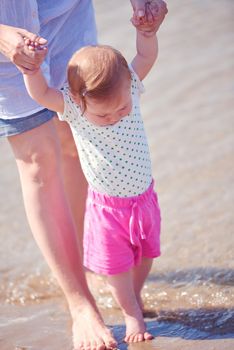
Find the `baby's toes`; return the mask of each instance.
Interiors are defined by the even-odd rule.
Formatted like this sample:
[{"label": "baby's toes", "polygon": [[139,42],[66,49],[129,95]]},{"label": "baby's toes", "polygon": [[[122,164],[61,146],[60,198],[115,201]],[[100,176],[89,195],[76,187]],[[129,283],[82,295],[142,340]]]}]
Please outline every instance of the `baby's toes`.
[{"label": "baby's toes", "polygon": [[140,342],[144,341],[144,335],[142,333],[138,333],[140,334],[135,335],[134,340],[134,342]]},{"label": "baby's toes", "polygon": [[131,335],[126,335],[124,339],[125,342],[127,343],[131,343],[132,341],[131,340],[133,339],[134,335],[129,334]]}]

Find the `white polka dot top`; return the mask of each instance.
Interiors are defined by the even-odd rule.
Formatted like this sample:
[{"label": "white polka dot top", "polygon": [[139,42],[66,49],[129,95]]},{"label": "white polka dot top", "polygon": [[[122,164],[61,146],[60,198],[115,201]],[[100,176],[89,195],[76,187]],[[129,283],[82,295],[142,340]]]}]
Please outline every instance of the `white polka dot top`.
[{"label": "white polka dot top", "polygon": [[81,165],[85,176],[90,186],[95,190],[110,196],[127,197],[138,195],[146,191],[152,181],[151,163],[148,144],[140,111],[139,101],[140,95],[144,90],[143,84],[130,66],[132,77],[131,93],[132,95],[132,110],[127,116],[122,118],[119,122],[113,125],[103,126],[97,126],[89,122],[81,112],[80,107],[70,98],[68,86],[63,87],[63,93],[65,104],[65,109],[63,115],[59,114],[59,119],[69,123],[78,149]]}]

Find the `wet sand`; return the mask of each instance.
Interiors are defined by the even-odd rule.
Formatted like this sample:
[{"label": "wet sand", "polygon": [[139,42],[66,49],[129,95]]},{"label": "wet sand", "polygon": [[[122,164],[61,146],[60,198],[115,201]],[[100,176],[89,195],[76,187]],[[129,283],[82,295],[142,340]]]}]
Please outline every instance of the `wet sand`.
[{"label": "wet sand", "polygon": [[[111,326],[119,342],[119,349],[142,350],[234,350],[234,240],[233,236],[234,220],[234,79],[234,2],[230,0],[179,0],[168,2],[169,14],[158,35],[160,48],[158,61],[149,77],[145,81],[146,92],[142,99],[142,108],[152,156],[154,174],[162,212],[162,255],[155,263],[143,292],[143,297],[147,311],[145,319],[148,327],[157,338],[151,342],[128,346],[122,342],[124,332],[123,319],[101,278],[90,278],[90,283],[107,324]],[[5,140],[0,140],[0,257],[0,350],[46,350],[71,349],[69,316],[61,293],[33,240],[25,218],[17,172],[11,151]],[[122,51],[129,61],[134,53],[134,32],[129,21],[131,11],[128,1],[95,0],[99,41],[114,46]]]}]

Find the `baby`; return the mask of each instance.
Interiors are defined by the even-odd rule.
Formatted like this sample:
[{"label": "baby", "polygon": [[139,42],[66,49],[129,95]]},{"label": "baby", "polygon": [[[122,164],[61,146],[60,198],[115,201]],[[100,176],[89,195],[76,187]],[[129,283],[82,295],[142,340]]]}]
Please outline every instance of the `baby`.
[{"label": "baby", "polygon": [[[139,24],[133,17],[132,22],[137,30],[136,55],[129,65],[122,54],[114,48],[105,45],[87,46],[74,53],[68,64],[67,73],[67,84],[60,90],[49,87],[40,69],[33,75],[24,75],[25,83],[30,96],[43,106],[58,113],[59,119],[69,123],[77,146],[83,171],[89,184],[84,227],[84,266],[97,273],[106,275],[112,293],[123,312],[126,324],[125,342],[137,342],[152,339],[153,335],[147,332],[142,313],[141,290],[150,271],[154,258],[160,256],[160,211],[155,191],[148,145],[140,110],[140,95],[144,90],[142,82],[152,67],[157,57],[158,47],[157,48],[156,28],[143,19]],[[167,12],[166,3],[160,2],[159,14],[162,22]],[[27,45],[33,50],[40,49],[40,45],[26,40]],[[146,17],[150,12],[146,7]]]}]

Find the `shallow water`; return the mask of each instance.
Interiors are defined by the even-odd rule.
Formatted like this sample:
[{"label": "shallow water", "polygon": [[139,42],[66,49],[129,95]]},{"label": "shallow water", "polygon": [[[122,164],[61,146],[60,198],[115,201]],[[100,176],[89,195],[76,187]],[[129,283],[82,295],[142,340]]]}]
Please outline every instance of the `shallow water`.
[{"label": "shallow water", "polygon": [[[234,220],[234,156],[234,45],[234,2],[230,0],[219,1],[215,0],[168,1],[169,15],[159,33],[160,51],[158,62],[145,82],[146,89],[142,109],[151,150],[154,171],[162,212],[162,255],[155,263],[143,292],[146,311],[145,315],[148,327],[156,337],[154,341],[127,347],[131,349],[166,350],[183,349],[234,350],[234,240],[233,236]],[[71,345],[69,316],[61,292],[44,262],[33,240],[25,218],[18,177],[12,154],[7,143],[0,140],[0,241],[0,350],[21,349],[69,349]],[[120,49],[130,60],[134,49],[134,33],[128,22],[130,7],[127,1],[112,2],[105,0],[95,0],[100,42],[110,44]],[[102,278],[89,275],[90,284],[107,323],[113,327],[113,331],[120,343],[119,349],[127,349],[122,340],[124,333],[123,319],[108,291]]]}]

